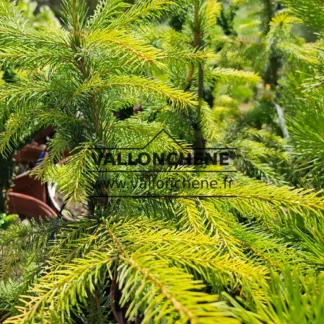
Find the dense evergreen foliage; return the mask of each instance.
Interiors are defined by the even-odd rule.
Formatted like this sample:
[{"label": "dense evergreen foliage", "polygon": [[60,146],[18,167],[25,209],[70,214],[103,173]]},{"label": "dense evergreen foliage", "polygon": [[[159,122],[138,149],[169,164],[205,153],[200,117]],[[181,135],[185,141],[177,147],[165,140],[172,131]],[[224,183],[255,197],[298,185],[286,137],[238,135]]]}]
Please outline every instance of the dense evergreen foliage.
[{"label": "dense evergreen foliage", "polygon": [[[0,148],[4,162],[35,133],[49,126],[55,126],[55,134],[48,144],[48,154],[32,173],[44,182],[55,182],[66,201],[73,200],[88,204],[89,215],[74,215],[74,222],[60,217],[39,223],[15,223],[0,231],[0,307],[7,323],[322,323],[324,316],[323,270],[324,250],[324,199],[322,194],[324,162],[324,129],[323,50],[324,5],[321,0],[276,1],[266,0],[178,0],[140,0],[133,4],[120,0],[100,0],[94,13],[90,14],[84,0],[63,0],[61,25],[48,9],[35,16],[26,3],[0,0],[0,61],[5,77],[10,71],[15,77],[14,83],[5,78],[0,85]],[[234,185],[229,188],[172,188],[172,194],[178,198],[163,197],[163,189],[155,188],[150,194],[158,196],[148,200],[146,188],[113,188],[108,191],[98,184],[110,177],[109,172],[89,172],[98,168],[105,171],[119,171],[123,166],[99,164],[99,148],[110,148],[113,153],[124,147],[145,147],[164,128],[173,138],[162,132],[146,149],[148,153],[186,152],[193,147],[222,147],[231,153],[237,173],[233,173]],[[174,179],[226,181],[226,172],[204,173],[200,166],[175,166],[157,174],[159,179],[166,180],[170,170]],[[134,172],[120,172],[118,180],[129,180],[156,169],[143,166]],[[227,166],[208,166],[208,171],[228,171]],[[138,198],[117,198],[112,196],[131,195]],[[62,163],[66,150],[71,154]],[[93,199],[94,193],[106,198]]]}]

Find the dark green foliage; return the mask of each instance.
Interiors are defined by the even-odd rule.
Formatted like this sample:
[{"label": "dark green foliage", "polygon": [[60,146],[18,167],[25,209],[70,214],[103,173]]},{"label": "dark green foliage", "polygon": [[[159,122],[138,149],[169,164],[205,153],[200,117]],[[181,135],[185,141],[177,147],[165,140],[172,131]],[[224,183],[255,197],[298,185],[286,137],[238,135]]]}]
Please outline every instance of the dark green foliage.
[{"label": "dark green foliage", "polygon": [[275,108],[272,102],[268,100],[260,100],[253,109],[248,112],[245,118],[247,124],[258,129],[261,129],[263,125],[268,125],[273,126],[277,124],[275,123],[276,113]]}]

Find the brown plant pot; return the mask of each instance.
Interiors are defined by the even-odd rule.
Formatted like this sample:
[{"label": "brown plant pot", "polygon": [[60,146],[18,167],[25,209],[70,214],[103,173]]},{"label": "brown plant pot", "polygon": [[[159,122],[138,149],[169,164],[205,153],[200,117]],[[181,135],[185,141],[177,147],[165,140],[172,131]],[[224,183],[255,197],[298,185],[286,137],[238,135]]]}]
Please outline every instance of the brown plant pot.
[{"label": "brown plant pot", "polygon": [[24,194],[13,192],[8,192],[8,205],[10,214],[18,214],[21,219],[29,219],[27,220],[33,219],[37,222],[40,222],[42,220],[46,220],[50,217],[58,217],[55,211],[47,205],[41,201],[33,197]]},{"label": "brown plant pot", "polygon": [[[29,219],[33,218],[38,222],[42,219],[52,215],[56,216],[60,213],[56,205],[53,204],[52,197],[49,197],[49,205],[47,205],[47,200],[46,187],[41,181],[30,175],[31,171],[27,171],[17,176],[13,181],[15,185],[8,194],[8,200],[9,212],[19,214],[22,219],[26,218]],[[44,146],[41,146],[33,144],[27,144],[17,153],[12,156],[16,161],[21,163],[36,162],[44,150]],[[55,131],[53,127],[49,127],[38,134],[33,141],[40,140],[45,136],[47,136]],[[64,154],[65,160],[69,155],[69,151],[65,150]],[[73,220],[72,218],[64,214],[63,217],[69,220]]]},{"label": "brown plant pot", "polygon": [[12,190],[13,192],[18,193],[24,194],[35,198],[39,200],[44,203],[46,203],[46,190],[45,185],[44,185],[38,180],[30,175],[30,171],[27,171],[19,175],[13,180],[14,184],[14,186]]},{"label": "brown plant pot", "polygon": [[38,145],[30,144],[28,144],[24,146],[20,151],[13,155],[13,158],[17,161],[15,162],[21,163],[36,162],[39,158],[41,154],[44,150],[44,148]]}]

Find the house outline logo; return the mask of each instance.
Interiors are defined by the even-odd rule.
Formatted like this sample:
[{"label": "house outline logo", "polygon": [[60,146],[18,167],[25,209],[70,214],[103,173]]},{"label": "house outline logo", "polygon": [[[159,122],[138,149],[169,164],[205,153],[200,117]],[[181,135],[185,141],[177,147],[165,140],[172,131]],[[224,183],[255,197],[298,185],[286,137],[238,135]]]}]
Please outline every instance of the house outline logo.
[{"label": "house outline logo", "polygon": [[183,150],[189,149],[196,150],[237,150],[237,148],[231,147],[208,147],[200,148],[192,146],[187,147],[183,147],[170,133],[163,128],[145,145],[142,147],[136,147],[132,148],[126,147],[128,148],[122,147],[123,148],[113,147],[94,147],[89,149],[94,150],[144,150],[157,138],[163,133],[165,134],[171,139]]}]

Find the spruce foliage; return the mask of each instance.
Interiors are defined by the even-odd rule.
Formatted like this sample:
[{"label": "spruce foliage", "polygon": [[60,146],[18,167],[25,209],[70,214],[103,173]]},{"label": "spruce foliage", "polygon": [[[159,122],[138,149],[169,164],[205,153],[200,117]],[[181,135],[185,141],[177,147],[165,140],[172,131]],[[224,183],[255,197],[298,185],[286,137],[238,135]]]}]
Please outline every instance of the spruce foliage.
[{"label": "spruce foliage", "polygon": [[[297,323],[321,323],[323,316],[323,297],[324,223],[323,219],[324,199],[320,190],[323,185],[323,39],[323,15],[313,13],[323,7],[321,1],[273,1],[153,0],[137,1],[132,5],[120,0],[101,0],[92,16],[83,0],[64,0],[62,6],[63,28],[55,21],[36,27],[14,2],[2,0],[0,4],[0,63],[20,73],[17,82],[0,84],[0,110],[5,122],[0,138],[0,152],[7,158],[35,132],[52,125],[57,130],[48,147],[48,155],[32,172],[44,182],[56,182],[65,199],[86,202],[91,213],[85,217],[75,216],[74,221],[58,218],[28,225],[17,223],[0,232],[0,309],[4,311],[5,323]],[[98,184],[110,177],[108,172],[95,173],[100,157],[98,148],[109,148],[116,153],[120,147],[143,147],[162,130],[166,130],[174,139],[163,132],[147,148],[148,152],[187,152],[191,145],[237,147],[233,157],[238,171],[233,177],[235,184],[232,188],[172,189],[172,195],[182,196],[177,199],[166,197],[146,199],[146,188],[113,188],[107,192]],[[225,173],[202,173],[200,167],[174,167],[169,169],[176,179],[225,181]],[[295,24],[304,24],[318,29],[318,40],[308,43],[292,31]],[[148,165],[131,173],[119,173],[119,180],[133,180],[152,169]],[[275,120],[278,106],[284,109],[289,136],[284,138],[284,125]],[[141,105],[142,112],[124,119],[120,117],[125,108]],[[243,115],[238,108],[242,101],[252,102],[252,110]],[[99,163],[101,170],[116,171],[121,166],[105,165]],[[208,171],[229,171],[226,167],[210,166]],[[106,194],[106,199],[91,199],[93,193]],[[239,12],[248,12],[247,21],[241,22]],[[158,178],[166,181],[169,172],[160,172]],[[163,190],[155,188],[151,195],[163,195]],[[114,198],[131,194],[140,198]],[[71,155],[62,162],[66,149]]]}]

